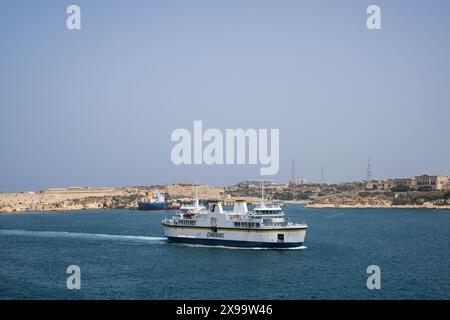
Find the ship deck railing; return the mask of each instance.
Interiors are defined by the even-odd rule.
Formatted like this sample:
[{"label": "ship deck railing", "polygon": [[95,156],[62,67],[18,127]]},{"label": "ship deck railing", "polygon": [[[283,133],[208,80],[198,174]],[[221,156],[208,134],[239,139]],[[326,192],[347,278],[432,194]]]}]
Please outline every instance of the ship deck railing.
[{"label": "ship deck railing", "polygon": [[234,227],[238,228],[255,229],[268,229],[285,228],[305,226],[305,225],[293,223],[269,223],[271,224],[267,224],[249,225],[236,225],[235,223]]},{"label": "ship deck railing", "polygon": [[185,226],[189,226],[196,225],[196,223],[197,221],[193,219],[165,219],[164,218],[163,223],[173,225]]},{"label": "ship deck railing", "polygon": [[292,222],[288,221],[290,222],[271,223],[264,223],[263,226],[272,227],[291,227],[304,226],[304,224],[301,224]]}]

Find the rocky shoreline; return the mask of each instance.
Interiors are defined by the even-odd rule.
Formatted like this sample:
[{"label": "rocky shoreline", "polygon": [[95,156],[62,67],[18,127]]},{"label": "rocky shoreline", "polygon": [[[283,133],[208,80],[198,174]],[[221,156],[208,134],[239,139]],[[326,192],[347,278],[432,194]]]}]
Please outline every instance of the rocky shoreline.
[{"label": "rocky shoreline", "polygon": [[58,211],[90,210],[95,209],[130,209],[136,207],[138,199],[143,196],[138,192],[134,192],[123,190],[96,190],[91,193],[87,192],[68,192],[64,193],[58,192],[41,192],[36,194],[31,192],[25,193],[0,194],[0,213],[25,212]]},{"label": "rocky shoreline", "polygon": [[449,193],[443,192],[428,193],[420,192],[399,193],[385,192],[346,192],[319,197],[310,202],[306,207],[311,208],[336,208],[349,209],[353,208],[358,209],[368,208],[387,209],[433,209],[446,210],[450,209]]},{"label": "rocky shoreline", "polygon": [[311,203],[305,206],[307,208],[317,208],[324,209],[328,208],[339,209],[422,209],[445,210],[450,210],[450,205],[440,206],[431,204],[417,205],[367,205],[359,204],[349,205],[337,204]]}]

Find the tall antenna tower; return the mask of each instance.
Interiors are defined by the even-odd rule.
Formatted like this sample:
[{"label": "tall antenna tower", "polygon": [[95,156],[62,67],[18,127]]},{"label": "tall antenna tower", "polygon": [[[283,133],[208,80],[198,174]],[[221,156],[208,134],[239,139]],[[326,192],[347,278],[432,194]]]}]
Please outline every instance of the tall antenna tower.
[{"label": "tall antenna tower", "polygon": [[370,158],[368,158],[367,173],[367,181],[371,181],[372,179],[372,170],[371,165]]},{"label": "tall antenna tower", "polygon": [[290,180],[292,184],[295,184],[296,180],[295,167],[295,159],[293,158],[292,157],[291,173],[291,180]]},{"label": "tall antenna tower", "polygon": [[321,184],[325,183],[324,182],[324,167],[322,163],[321,168]]},{"label": "tall antenna tower", "polygon": [[264,180],[261,180],[261,199],[260,206],[263,207],[265,206],[264,201]]}]

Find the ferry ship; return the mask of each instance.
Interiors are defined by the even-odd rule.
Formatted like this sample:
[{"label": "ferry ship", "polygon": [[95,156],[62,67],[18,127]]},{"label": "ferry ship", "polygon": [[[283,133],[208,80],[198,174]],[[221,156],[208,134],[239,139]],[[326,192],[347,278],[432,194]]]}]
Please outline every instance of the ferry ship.
[{"label": "ferry ship", "polygon": [[139,202],[138,203],[138,210],[176,210],[181,208],[181,206],[177,204],[171,204],[165,201],[165,198],[163,194],[159,192],[149,192],[146,197],[141,198]]},{"label": "ferry ship", "polygon": [[291,222],[278,205],[265,205],[263,202],[250,212],[245,201],[236,201],[232,211],[225,211],[221,203],[210,203],[208,209],[200,209],[198,205],[194,209],[178,212],[176,216],[162,220],[165,235],[171,242],[192,244],[215,245],[238,247],[287,248],[301,247],[305,240],[307,225]]}]

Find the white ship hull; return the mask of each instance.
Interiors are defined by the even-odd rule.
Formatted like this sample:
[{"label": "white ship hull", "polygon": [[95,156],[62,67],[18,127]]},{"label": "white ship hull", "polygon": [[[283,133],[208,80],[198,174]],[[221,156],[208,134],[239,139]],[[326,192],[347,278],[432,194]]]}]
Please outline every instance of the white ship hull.
[{"label": "white ship hull", "polygon": [[269,228],[265,229],[225,228],[218,227],[214,228],[205,226],[176,226],[168,224],[163,224],[165,235],[169,240],[173,242],[195,244],[214,245],[218,245],[238,247],[256,247],[279,248],[285,248],[300,247],[303,245],[307,230],[307,226],[301,226],[290,228]]}]

